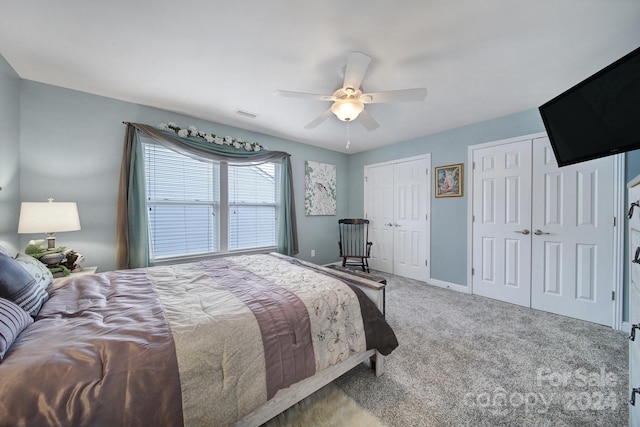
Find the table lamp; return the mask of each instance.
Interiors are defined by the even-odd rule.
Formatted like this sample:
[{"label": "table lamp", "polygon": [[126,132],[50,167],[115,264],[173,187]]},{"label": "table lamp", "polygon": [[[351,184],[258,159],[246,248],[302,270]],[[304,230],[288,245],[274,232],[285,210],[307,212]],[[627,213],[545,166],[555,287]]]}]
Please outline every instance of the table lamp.
[{"label": "table lamp", "polygon": [[21,206],[18,229],[18,233],[22,234],[37,233],[47,233],[47,244],[49,250],[55,248],[55,232],[76,231],[81,229],[76,202],[53,202],[53,198],[49,198],[47,202],[22,202]]}]

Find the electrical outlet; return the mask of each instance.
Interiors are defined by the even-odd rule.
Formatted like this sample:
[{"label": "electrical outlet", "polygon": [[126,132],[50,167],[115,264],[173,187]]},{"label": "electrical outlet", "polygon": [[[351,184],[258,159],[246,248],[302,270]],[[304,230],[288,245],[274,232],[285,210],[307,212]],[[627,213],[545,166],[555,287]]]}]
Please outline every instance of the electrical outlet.
[{"label": "electrical outlet", "polygon": [[311,252],[311,257],[315,257],[315,249],[312,249]]}]

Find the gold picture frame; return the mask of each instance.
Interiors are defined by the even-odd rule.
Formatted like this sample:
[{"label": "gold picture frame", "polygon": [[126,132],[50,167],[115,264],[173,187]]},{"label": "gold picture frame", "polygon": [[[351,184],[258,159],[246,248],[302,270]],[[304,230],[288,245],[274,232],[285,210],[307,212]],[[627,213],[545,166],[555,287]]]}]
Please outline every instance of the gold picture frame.
[{"label": "gold picture frame", "polygon": [[439,198],[444,197],[463,197],[463,163],[455,164],[435,167],[435,197]]}]

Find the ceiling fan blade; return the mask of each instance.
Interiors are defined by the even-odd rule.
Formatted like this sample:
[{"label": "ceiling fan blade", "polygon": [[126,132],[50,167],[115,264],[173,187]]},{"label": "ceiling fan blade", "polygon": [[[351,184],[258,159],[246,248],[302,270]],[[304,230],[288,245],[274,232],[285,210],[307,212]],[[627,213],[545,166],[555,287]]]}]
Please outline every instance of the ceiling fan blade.
[{"label": "ceiling fan blade", "polygon": [[328,109],[314,120],[305,126],[306,129],[312,129],[316,127],[323,122],[333,114],[331,110],[332,109]]},{"label": "ceiling fan blade", "polygon": [[359,89],[370,62],[371,58],[367,55],[361,52],[354,51],[349,53],[345,73],[344,84],[344,88],[350,87],[356,90]]},{"label": "ceiling fan blade", "polygon": [[373,103],[402,102],[423,101],[427,95],[427,88],[415,88],[413,89],[409,89],[389,91],[382,92],[366,93],[361,95],[360,99],[364,104]]},{"label": "ceiling fan blade", "polygon": [[375,119],[365,110],[363,110],[358,116],[357,121],[359,121],[368,131],[372,131],[379,127],[379,125]]},{"label": "ceiling fan blade", "polygon": [[294,98],[313,99],[323,101],[335,101],[334,97],[331,95],[313,94],[309,93],[295,92],[291,91],[275,90],[274,95],[278,96]]}]

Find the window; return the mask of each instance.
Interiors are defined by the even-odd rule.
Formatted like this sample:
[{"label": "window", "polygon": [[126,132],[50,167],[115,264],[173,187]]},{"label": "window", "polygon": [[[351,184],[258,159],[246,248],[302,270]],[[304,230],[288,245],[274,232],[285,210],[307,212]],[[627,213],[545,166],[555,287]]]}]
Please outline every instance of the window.
[{"label": "window", "polygon": [[144,141],[143,145],[145,161],[145,175],[151,244],[155,259],[185,257],[196,255],[276,247],[277,242],[277,218],[279,207],[279,164],[271,162],[256,164],[231,163],[194,158],[177,153],[155,143]]},{"label": "window", "polygon": [[263,164],[250,166],[230,164],[228,168],[229,196],[229,250],[236,250],[268,246],[275,246],[277,241],[277,205],[279,185],[276,185],[278,173],[275,163],[265,163]]}]

